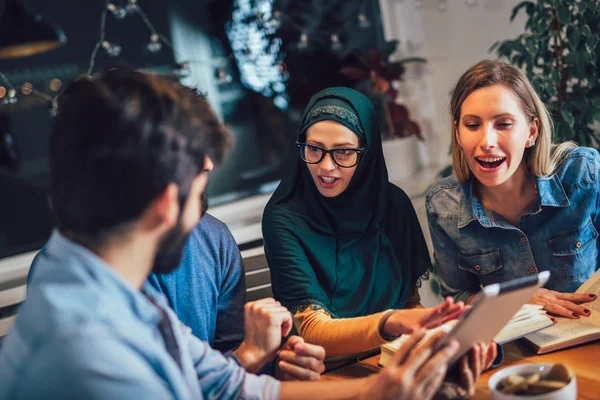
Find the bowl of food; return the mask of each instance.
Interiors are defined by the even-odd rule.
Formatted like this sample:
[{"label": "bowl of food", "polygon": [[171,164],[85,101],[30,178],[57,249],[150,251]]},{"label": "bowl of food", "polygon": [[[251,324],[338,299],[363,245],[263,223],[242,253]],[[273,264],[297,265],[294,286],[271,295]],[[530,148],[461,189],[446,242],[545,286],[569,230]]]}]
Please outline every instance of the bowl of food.
[{"label": "bowl of food", "polygon": [[496,400],[575,400],[577,396],[577,386],[575,374],[565,364],[559,364],[530,363],[526,364],[521,364],[505,368],[497,372],[491,376],[488,382],[488,386],[491,392],[491,399]]}]

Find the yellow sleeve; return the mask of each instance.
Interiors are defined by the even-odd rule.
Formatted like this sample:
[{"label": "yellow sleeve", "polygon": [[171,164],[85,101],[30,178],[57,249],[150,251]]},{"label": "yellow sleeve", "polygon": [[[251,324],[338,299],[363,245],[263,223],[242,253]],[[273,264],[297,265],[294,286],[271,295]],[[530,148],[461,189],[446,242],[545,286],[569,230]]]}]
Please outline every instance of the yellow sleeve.
[{"label": "yellow sleeve", "polygon": [[368,316],[342,319],[332,318],[324,309],[314,310],[309,307],[303,311],[299,311],[294,316],[294,323],[299,333],[307,342],[325,347],[327,357],[337,356],[363,352],[380,346],[387,341],[380,335],[379,327],[382,319],[393,309]]}]

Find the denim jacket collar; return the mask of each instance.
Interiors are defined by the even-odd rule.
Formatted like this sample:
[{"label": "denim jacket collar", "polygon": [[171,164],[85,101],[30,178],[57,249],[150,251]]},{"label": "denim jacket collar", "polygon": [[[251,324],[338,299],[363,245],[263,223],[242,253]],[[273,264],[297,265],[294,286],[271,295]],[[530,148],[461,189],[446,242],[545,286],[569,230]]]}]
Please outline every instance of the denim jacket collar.
[{"label": "denim jacket collar", "polygon": [[59,259],[65,259],[74,258],[80,261],[75,266],[65,262],[65,268],[73,268],[73,267],[85,269],[86,273],[87,279],[92,280],[101,285],[116,298],[120,298],[123,302],[128,304],[138,317],[142,320],[152,324],[157,323],[160,319],[160,313],[156,308],[146,297],[151,297],[155,302],[163,307],[167,305],[165,299],[161,297],[154,288],[145,281],[141,291],[135,290],[102,259],[88,249],[65,236],[57,230],[54,230],[47,245],[46,253],[51,257]]},{"label": "denim jacket collar", "polygon": [[[483,227],[499,226],[503,224],[491,220],[486,216],[482,205],[478,198],[473,194],[474,180],[472,179],[463,184],[459,208],[460,212],[458,223],[458,229],[463,228],[471,222],[478,220]],[[536,177],[537,181],[539,196],[539,202],[540,206],[566,207],[570,205],[567,195],[562,184],[556,175],[542,178]]]}]

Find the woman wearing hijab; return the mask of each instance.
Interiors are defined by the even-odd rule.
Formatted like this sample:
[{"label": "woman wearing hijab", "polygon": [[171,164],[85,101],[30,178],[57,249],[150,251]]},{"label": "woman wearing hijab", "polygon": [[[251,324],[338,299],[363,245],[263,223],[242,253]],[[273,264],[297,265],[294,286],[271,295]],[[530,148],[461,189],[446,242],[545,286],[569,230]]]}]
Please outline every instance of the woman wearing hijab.
[{"label": "woman wearing hijab", "polygon": [[[464,305],[448,298],[442,304],[430,309],[421,308],[416,288],[420,277],[431,268],[428,250],[414,209],[407,195],[399,188],[389,182],[374,107],[365,96],[349,88],[329,88],[315,95],[306,107],[297,138],[300,157],[294,161],[291,173],[283,180],[266,206],[262,223],[266,255],[271,271],[273,289],[276,299],[293,312],[295,327],[307,341],[325,347],[328,357],[364,352],[421,326],[432,328],[454,318],[462,312]],[[495,356],[495,346],[490,346],[490,351],[481,347],[474,349],[479,368],[490,365]]]}]

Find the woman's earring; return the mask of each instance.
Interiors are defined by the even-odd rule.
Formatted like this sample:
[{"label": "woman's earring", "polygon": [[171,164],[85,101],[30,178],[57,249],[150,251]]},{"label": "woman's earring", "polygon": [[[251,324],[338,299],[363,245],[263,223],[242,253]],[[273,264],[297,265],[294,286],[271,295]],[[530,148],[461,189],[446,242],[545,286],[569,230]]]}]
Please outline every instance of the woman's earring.
[{"label": "woman's earring", "polygon": [[528,146],[531,147],[533,147],[535,145],[535,141],[531,140],[528,142]]}]

